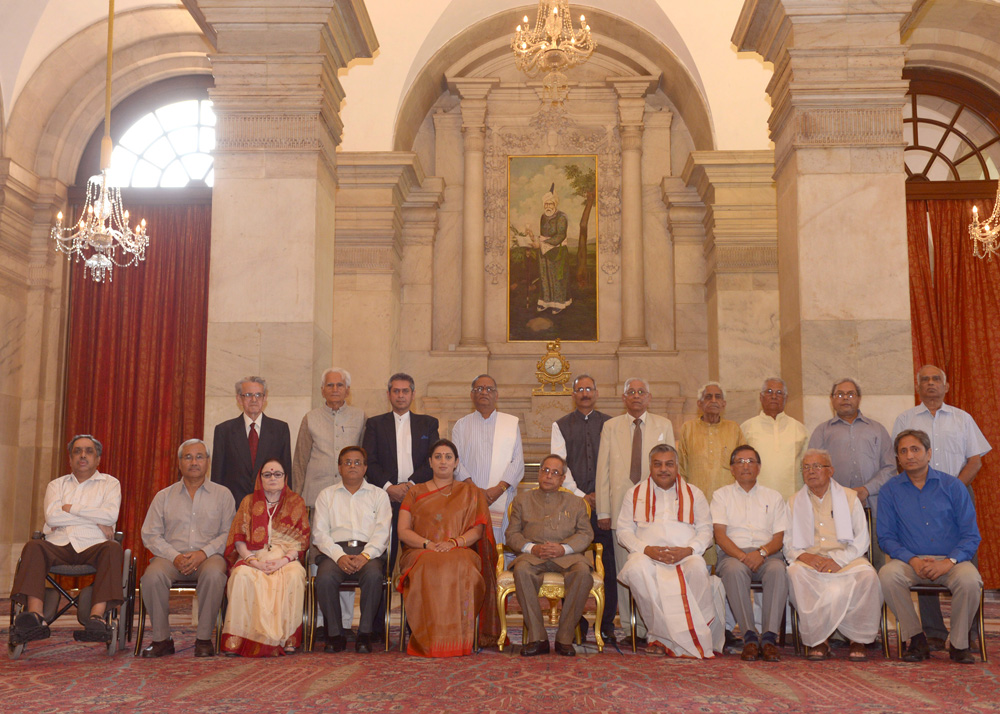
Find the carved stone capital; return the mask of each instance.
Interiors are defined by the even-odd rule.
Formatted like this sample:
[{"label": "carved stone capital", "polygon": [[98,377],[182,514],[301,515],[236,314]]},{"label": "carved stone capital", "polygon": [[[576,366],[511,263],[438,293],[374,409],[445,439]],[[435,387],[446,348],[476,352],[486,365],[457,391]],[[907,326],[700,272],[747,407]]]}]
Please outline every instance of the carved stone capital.
[{"label": "carved stone capital", "polygon": [[622,151],[641,151],[642,147],[642,141],[643,127],[640,125],[621,125],[620,130]]}]

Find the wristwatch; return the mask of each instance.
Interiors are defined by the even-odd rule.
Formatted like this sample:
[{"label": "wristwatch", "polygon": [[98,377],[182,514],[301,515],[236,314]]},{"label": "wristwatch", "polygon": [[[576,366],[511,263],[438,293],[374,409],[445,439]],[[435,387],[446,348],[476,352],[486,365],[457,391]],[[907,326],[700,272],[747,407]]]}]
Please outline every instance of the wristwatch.
[{"label": "wristwatch", "polygon": [[758,552],[760,553],[763,558],[767,558],[768,554],[766,550],[763,546],[762,546],[758,548]]},{"label": "wristwatch", "polygon": [[954,558],[953,557],[949,557],[948,560],[949,560],[955,565],[957,565],[958,561]]}]

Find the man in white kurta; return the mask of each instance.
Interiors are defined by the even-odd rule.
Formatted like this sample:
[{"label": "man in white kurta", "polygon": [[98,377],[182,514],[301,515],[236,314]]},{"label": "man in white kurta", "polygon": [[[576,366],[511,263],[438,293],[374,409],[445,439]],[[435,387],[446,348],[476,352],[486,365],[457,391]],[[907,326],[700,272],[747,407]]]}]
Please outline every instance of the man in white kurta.
[{"label": "man in white kurta", "polygon": [[524,460],[518,420],[516,416],[496,411],[498,392],[495,380],[488,375],[480,375],[472,383],[471,398],[476,411],[458,420],[452,428],[451,435],[459,454],[459,465],[454,476],[459,480],[471,479],[486,495],[490,510],[494,535],[497,543],[503,543],[508,522],[508,507],[524,474]]},{"label": "man in white kurta", "polygon": [[671,445],[659,444],[651,450],[649,461],[649,477],[631,488],[625,495],[617,520],[617,535],[619,542],[629,553],[627,561],[619,571],[619,580],[628,587],[647,626],[648,638],[647,653],[697,658],[713,658],[715,650],[721,652],[724,642],[724,609],[721,583],[717,577],[710,576],[702,555],[712,540],[712,524],[709,506],[702,492],[679,478],[677,452]]},{"label": "man in white kurta", "polygon": [[799,470],[802,458],[807,446],[809,435],[803,424],[784,413],[787,396],[787,389],[783,380],[773,376],[764,381],[760,393],[761,413],[742,423],[741,428],[747,443],[755,448],[760,455],[762,464],[757,483],[780,492],[783,498],[789,499],[802,484]]},{"label": "man in white kurta", "polygon": [[829,453],[823,450],[809,449],[804,457],[802,467],[805,486],[790,500],[791,528],[784,545],[785,555],[790,564],[787,571],[791,598],[799,617],[799,631],[809,659],[821,660],[829,656],[828,638],[837,630],[850,641],[849,660],[865,660],[865,644],[873,642],[878,631],[883,598],[877,573],[865,556],[870,540],[867,521],[862,504],[853,489],[845,488],[832,479],[833,469]]}]

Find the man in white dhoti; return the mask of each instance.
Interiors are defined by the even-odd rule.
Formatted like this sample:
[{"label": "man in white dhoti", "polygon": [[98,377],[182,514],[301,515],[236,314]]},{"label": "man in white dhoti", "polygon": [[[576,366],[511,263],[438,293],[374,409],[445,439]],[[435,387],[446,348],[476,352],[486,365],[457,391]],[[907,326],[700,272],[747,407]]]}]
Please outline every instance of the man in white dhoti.
[{"label": "man in white dhoti", "polygon": [[877,573],[865,556],[869,546],[870,536],[863,507],[855,491],[831,480],[834,472],[829,452],[810,448],[805,454],[801,468],[805,485],[790,499],[791,529],[784,546],[785,555],[790,564],[787,570],[792,601],[798,613],[800,635],[810,660],[823,660],[831,655],[827,639],[837,630],[850,641],[849,661],[866,660],[866,644],[874,641],[879,628],[882,594]]},{"label": "man in white dhoti", "polygon": [[524,460],[518,420],[516,416],[496,411],[498,391],[496,382],[491,376],[484,374],[478,376],[472,383],[471,398],[476,411],[458,420],[452,428],[451,437],[458,450],[460,462],[455,474],[457,480],[471,480],[485,492],[490,509],[494,535],[497,543],[502,543],[508,522],[508,507],[524,474]]},{"label": "man in white dhoti", "polygon": [[712,522],[708,504],[702,492],[679,477],[677,452],[671,445],[659,444],[651,448],[649,460],[649,477],[631,488],[625,495],[617,520],[617,535],[619,542],[629,553],[626,564],[619,571],[619,580],[629,588],[647,627],[648,637],[647,653],[698,658],[709,658],[722,651],[724,640],[724,609],[721,582],[716,576],[710,576],[702,555],[712,540]]}]

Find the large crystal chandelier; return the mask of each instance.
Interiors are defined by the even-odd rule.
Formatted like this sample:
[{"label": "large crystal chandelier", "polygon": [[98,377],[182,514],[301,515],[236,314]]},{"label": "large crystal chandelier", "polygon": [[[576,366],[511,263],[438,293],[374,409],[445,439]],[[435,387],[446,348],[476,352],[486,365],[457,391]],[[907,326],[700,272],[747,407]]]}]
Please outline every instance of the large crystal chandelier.
[{"label": "large crystal chandelier", "polygon": [[977,206],[973,206],[973,221],[969,228],[969,235],[973,242],[975,256],[979,258],[991,257],[1000,250],[1000,182],[998,182],[998,189],[992,213],[984,223],[980,223]]},{"label": "large crystal chandelier", "polygon": [[51,232],[57,250],[78,261],[85,257],[84,275],[89,271],[95,282],[103,283],[106,276],[111,281],[113,266],[127,267],[144,260],[149,239],[146,233],[146,223],[143,219],[134,232],[130,227],[128,210],[123,210],[119,188],[110,185],[109,172],[113,145],[110,134],[112,51],[114,0],[109,0],[108,41],[106,73],[104,134],[101,145],[101,173],[90,178],[87,185],[86,205],[78,222],[71,227],[63,229],[63,212],[58,213],[56,223]]},{"label": "large crystal chandelier", "polygon": [[543,72],[547,73],[543,83],[546,98],[556,105],[564,99],[568,91],[568,80],[563,71],[585,62],[591,55],[595,47],[590,30],[584,15],[580,15],[580,30],[574,30],[568,0],[540,0],[537,17],[533,29],[528,26],[528,17],[524,16],[522,25],[518,25],[511,43],[516,67],[532,78]]}]

